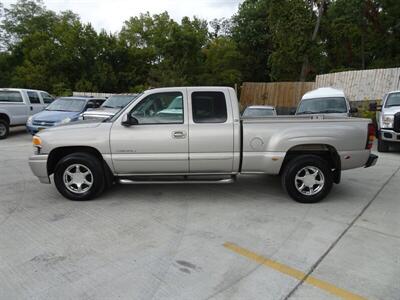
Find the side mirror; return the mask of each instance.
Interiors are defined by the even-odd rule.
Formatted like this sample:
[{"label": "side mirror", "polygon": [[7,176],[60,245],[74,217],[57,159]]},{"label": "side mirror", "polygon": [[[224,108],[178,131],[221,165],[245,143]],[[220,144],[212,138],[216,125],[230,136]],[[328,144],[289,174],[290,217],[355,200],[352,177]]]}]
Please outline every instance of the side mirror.
[{"label": "side mirror", "polygon": [[375,112],[376,110],[377,112],[377,103],[376,102],[374,103],[370,103],[369,106],[369,111]]},{"label": "side mirror", "polygon": [[138,119],[137,119],[129,114],[125,114],[127,115],[124,115],[122,120],[121,123],[124,126],[129,127],[134,125],[138,125],[139,123]]},{"label": "side mirror", "polygon": [[351,113],[349,114],[353,114],[358,113],[358,108],[352,107],[351,107],[349,112]]},{"label": "side mirror", "polygon": [[370,103],[369,106],[369,110],[374,112],[379,111],[383,110],[382,109],[382,105],[378,105],[375,101],[375,103]]}]

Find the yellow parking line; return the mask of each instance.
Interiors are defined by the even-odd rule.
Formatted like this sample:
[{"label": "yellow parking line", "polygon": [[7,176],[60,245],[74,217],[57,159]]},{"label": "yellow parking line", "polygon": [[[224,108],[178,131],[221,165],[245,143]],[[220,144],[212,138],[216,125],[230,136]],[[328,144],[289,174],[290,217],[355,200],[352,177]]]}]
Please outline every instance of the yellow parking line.
[{"label": "yellow parking line", "polygon": [[[232,250],[234,252],[273,269],[287,275],[295,278],[299,280],[303,280],[307,275],[305,273],[275,261],[269,259],[259,255],[253,252],[232,243],[226,242],[223,246],[228,249]],[[304,281],[309,284],[319,288],[329,293],[339,297],[343,299],[352,300],[366,300],[366,298],[357,295],[335,286],[327,282],[318,279],[311,276],[308,276]]]}]

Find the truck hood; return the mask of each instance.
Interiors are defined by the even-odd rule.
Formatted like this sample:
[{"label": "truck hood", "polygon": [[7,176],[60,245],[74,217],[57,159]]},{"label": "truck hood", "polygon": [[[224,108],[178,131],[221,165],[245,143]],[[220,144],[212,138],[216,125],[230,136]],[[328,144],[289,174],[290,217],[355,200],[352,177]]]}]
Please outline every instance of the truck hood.
[{"label": "truck hood", "polygon": [[60,122],[66,118],[75,119],[79,116],[80,112],[60,111],[51,111],[45,110],[38,113],[33,116],[33,120],[38,121],[54,122],[55,123]]},{"label": "truck hood", "polygon": [[399,112],[400,112],[400,106],[391,106],[393,107],[382,108],[382,113],[385,115],[393,115]]},{"label": "truck hood", "polygon": [[96,115],[102,115],[109,116],[114,115],[121,110],[119,109],[121,108],[114,108],[100,107],[100,108],[84,112],[83,115],[87,116]]},{"label": "truck hood", "polygon": [[44,132],[63,131],[76,130],[80,130],[88,128],[89,129],[98,127],[101,123],[101,121],[97,120],[85,120],[81,121],[78,121],[70,123],[68,123],[49,128],[43,131]]}]

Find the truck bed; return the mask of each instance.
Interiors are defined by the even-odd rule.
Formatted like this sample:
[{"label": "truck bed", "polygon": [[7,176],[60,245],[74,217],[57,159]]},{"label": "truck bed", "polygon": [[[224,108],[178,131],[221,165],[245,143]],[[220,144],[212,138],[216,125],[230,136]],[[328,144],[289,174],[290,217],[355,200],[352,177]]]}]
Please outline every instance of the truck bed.
[{"label": "truck bed", "polygon": [[359,167],[365,164],[368,159],[370,151],[365,148],[367,140],[367,128],[370,120],[366,119],[347,117],[340,117],[329,115],[306,115],[302,116],[280,116],[264,118],[242,119],[241,123],[242,129],[242,147],[243,151],[242,160],[242,173],[253,173],[258,172],[263,173],[268,169],[270,174],[278,174],[287,151],[300,151],[306,149],[312,149],[316,151],[325,147],[332,149],[337,152],[341,160],[341,166],[342,170]]}]

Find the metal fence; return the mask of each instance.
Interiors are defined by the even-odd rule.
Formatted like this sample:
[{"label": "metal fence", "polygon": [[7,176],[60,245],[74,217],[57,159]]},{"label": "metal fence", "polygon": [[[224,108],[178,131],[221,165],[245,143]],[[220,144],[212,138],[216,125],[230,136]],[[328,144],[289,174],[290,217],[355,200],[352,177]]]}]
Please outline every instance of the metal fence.
[{"label": "metal fence", "polygon": [[329,86],[343,90],[350,101],[372,101],[381,100],[386,92],[400,89],[400,68],[390,68],[388,69],[376,69],[356,71],[350,71],[318,75],[316,78],[316,88]]}]

